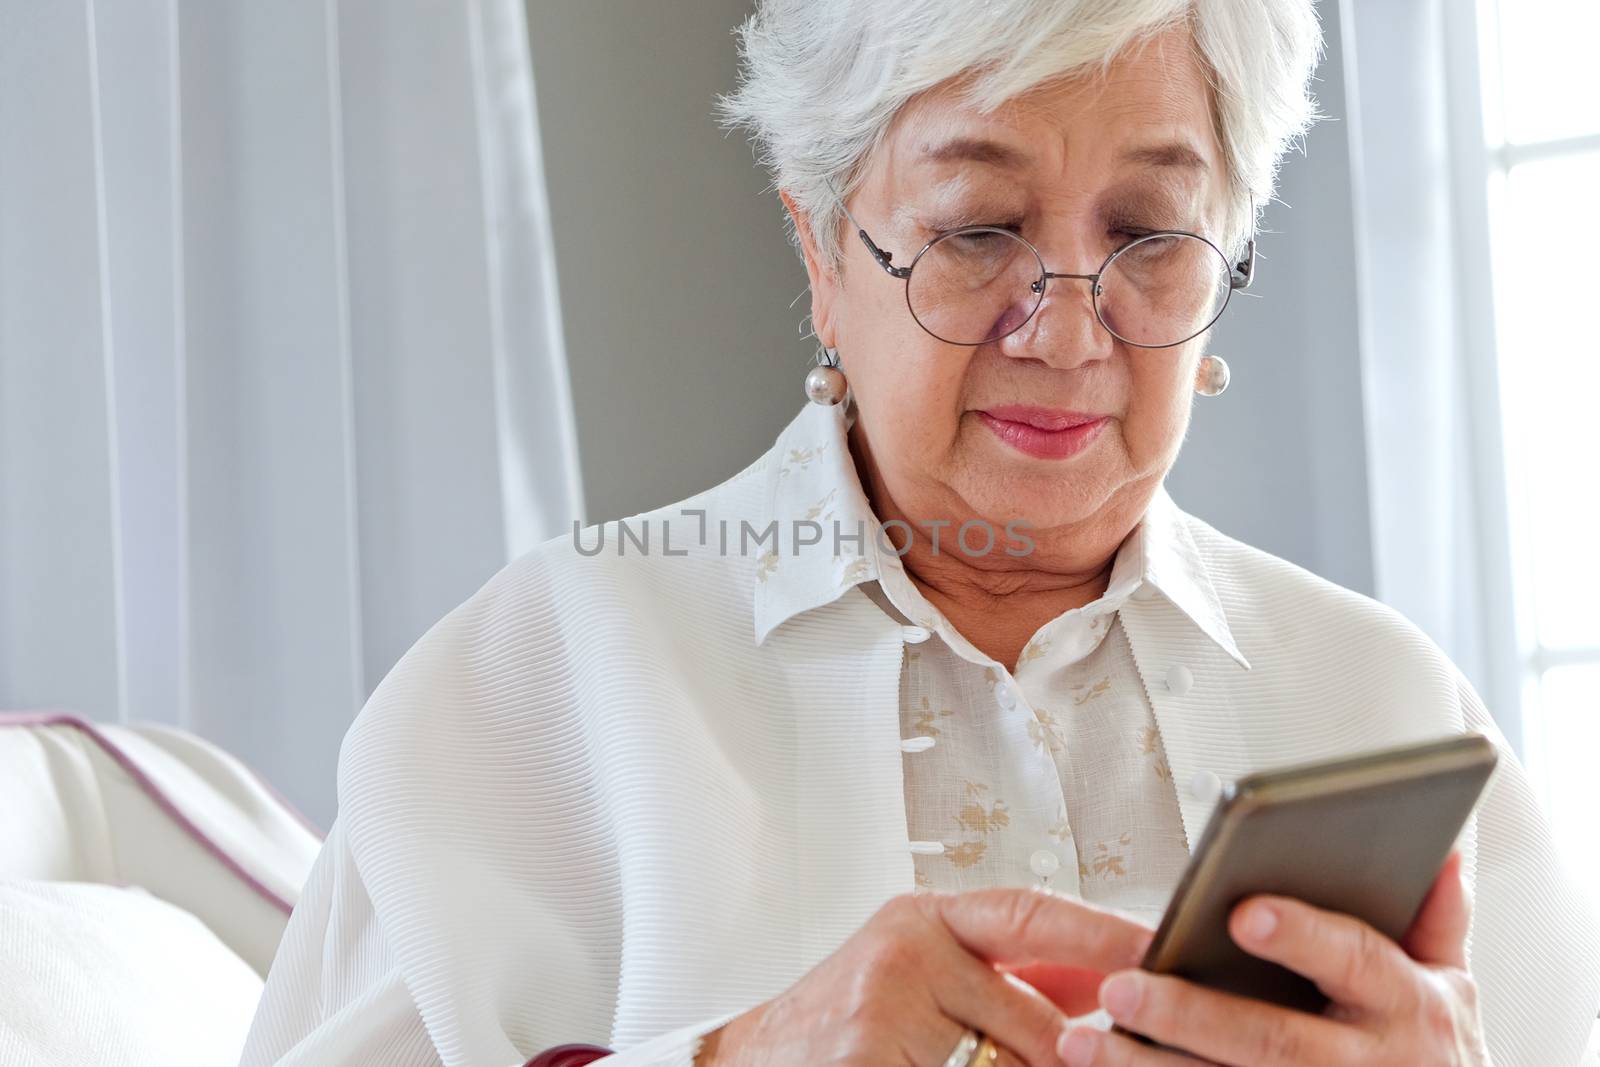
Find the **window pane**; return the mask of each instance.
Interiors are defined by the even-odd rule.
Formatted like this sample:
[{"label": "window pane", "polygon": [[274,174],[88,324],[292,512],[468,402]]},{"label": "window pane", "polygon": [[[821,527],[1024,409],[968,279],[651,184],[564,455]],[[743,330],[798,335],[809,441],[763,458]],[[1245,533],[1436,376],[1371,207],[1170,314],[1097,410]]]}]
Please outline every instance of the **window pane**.
[{"label": "window pane", "polygon": [[1515,143],[1600,133],[1600,80],[1593,76],[1595,42],[1600,39],[1600,4],[1589,0],[1500,0],[1498,12],[1506,138]]},{"label": "window pane", "polygon": [[1546,646],[1600,646],[1600,428],[1600,324],[1592,314],[1600,300],[1600,213],[1593,210],[1595,190],[1600,189],[1600,152],[1518,166],[1508,174],[1504,246],[1497,249],[1499,350],[1508,453],[1509,497],[1518,538],[1517,554],[1528,561],[1533,611],[1539,641]]},{"label": "window pane", "polygon": [[1590,892],[1591,898],[1600,906],[1600,851],[1595,850],[1595,813],[1600,810],[1600,778],[1594,761],[1600,752],[1600,664],[1552,668],[1543,676],[1539,704],[1541,738],[1537,752],[1530,752],[1529,770],[1538,793],[1547,805],[1555,838],[1566,863]]}]

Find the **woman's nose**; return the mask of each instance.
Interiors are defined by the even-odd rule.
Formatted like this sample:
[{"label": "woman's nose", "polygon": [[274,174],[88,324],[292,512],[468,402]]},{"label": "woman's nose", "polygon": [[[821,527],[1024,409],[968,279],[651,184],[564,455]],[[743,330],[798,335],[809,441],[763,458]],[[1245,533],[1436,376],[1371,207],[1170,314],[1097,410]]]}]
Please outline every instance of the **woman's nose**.
[{"label": "woman's nose", "polygon": [[1003,353],[1018,358],[1034,358],[1057,369],[1070,369],[1109,357],[1114,347],[1114,337],[1099,323],[1094,306],[1092,288],[1096,283],[1088,278],[1050,278],[1042,282],[1045,290],[1041,302],[1024,326],[999,341]]}]

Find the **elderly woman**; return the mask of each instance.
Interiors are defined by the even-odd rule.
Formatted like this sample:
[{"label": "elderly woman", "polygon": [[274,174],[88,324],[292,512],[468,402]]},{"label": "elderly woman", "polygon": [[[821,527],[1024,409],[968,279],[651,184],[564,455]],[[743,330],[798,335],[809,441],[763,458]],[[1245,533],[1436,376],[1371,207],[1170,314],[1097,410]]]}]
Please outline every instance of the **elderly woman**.
[{"label": "elderly woman", "polygon": [[1294,1012],[1135,968],[1224,782],[1253,770],[1473,729],[1501,739],[1471,687],[1429,640],[1390,610],[1235,541],[1179,510],[1162,489],[1187,427],[1193,395],[1220,392],[1227,367],[1205,352],[1209,329],[1255,269],[1252,205],[1267,201],[1280,152],[1305,127],[1318,38],[1312,0],[766,0],[742,29],[746,77],[723,108],[758,134],[810,273],[813,327],[828,356],[806,379],[810,399],[768,452],[728,481],[677,505],[551,541],[511,564],[422,638],[378,688],[348,736],[339,768],[341,811],[273,968],[244,1062],[505,1065],[526,1061],[680,1065],[1179,1065],[1567,1065],[1577,1059],[1597,1000],[1596,934],[1555,858],[1523,775],[1508,751],[1474,821],[1403,942],[1288,898],[1252,898],[1234,912],[1230,932],[1245,949],[1309,976],[1334,1002],[1322,1016]]}]

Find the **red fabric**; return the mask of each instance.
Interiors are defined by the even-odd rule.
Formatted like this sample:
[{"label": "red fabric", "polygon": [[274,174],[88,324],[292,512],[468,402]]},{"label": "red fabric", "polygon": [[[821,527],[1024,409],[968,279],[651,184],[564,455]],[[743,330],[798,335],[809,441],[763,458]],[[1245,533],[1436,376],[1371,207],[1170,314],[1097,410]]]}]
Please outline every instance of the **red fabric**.
[{"label": "red fabric", "polygon": [[613,1050],[599,1046],[586,1044],[564,1044],[541,1052],[528,1061],[525,1067],[583,1067],[603,1057],[611,1055]]}]

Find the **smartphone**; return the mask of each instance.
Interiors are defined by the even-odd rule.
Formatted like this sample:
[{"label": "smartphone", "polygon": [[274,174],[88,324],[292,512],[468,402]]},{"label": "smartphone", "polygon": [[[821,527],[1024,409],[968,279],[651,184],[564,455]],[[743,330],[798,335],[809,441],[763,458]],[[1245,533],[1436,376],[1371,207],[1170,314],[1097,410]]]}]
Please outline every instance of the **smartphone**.
[{"label": "smartphone", "polygon": [[1431,743],[1382,750],[1355,757],[1253,774],[1227,787],[1169,904],[1141,967],[1157,973],[1176,975],[1209,987],[1311,1012],[1322,1012],[1328,1001],[1311,981],[1281,966],[1251,955],[1234,944],[1226,925],[1235,905],[1255,893],[1280,894],[1361,919],[1395,941],[1409,928],[1490,777],[1498,759],[1494,744],[1482,735],[1470,733]]}]

